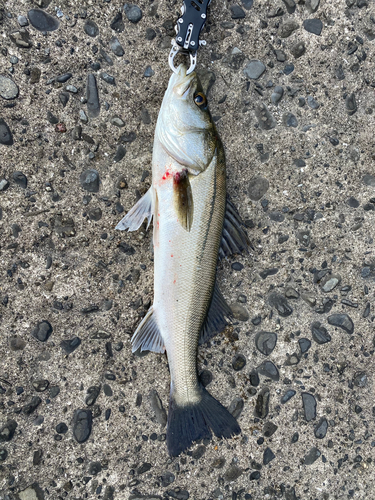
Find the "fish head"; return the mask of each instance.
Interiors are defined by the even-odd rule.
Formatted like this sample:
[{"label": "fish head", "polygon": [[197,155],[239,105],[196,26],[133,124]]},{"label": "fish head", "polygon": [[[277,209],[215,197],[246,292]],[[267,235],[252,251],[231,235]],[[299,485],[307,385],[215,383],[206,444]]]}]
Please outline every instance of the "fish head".
[{"label": "fish head", "polygon": [[185,74],[187,69],[184,65],[180,65],[177,70],[171,77],[163,101],[159,115],[156,130],[156,137],[169,155],[182,166],[188,169],[189,173],[196,175],[207,168],[211,161],[216,149],[218,140],[215,127],[208,109],[207,100],[200,81],[196,73]]}]

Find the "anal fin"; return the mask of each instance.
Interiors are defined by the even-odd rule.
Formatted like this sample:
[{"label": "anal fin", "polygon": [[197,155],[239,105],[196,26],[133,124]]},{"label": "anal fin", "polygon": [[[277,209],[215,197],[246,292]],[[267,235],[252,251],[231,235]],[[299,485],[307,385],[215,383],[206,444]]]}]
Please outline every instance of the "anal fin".
[{"label": "anal fin", "polygon": [[232,312],[229,306],[226,302],[216,283],[215,285],[213,295],[209,309],[199,337],[199,345],[203,344],[219,333],[229,324],[228,320],[232,317]]},{"label": "anal fin", "polygon": [[153,307],[151,306],[147,313],[137,328],[131,340],[132,344],[132,353],[136,352],[138,349],[142,352],[143,351],[150,351],[158,353],[164,353],[165,349],[164,347],[164,343],[154,316],[153,313]]},{"label": "anal fin", "polygon": [[226,200],[226,211],[224,221],[221,245],[219,251],[219,259],[230,256],[230,255],[244,252],[245,250],[247,253],[252,246],[245,230],[243,222],[235,207],[229,199]]},{"label": "anal fin", "polygon": [[152,219],[153,211],[153,189],[151,186],[144,196],[133,206],[122,220],[117,224],[116,229],[119,230],[126,230],[133,231],[138,230],[146,217],[148,221],[147,229]]}]

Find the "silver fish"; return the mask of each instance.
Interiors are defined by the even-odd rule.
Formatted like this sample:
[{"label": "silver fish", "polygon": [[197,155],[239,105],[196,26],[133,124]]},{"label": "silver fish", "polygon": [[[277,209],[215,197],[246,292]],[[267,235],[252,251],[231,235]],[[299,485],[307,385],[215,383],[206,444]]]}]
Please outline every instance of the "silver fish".
[{"label": "silver fish", "polygon": [[228,438],[241,432],[236,419],[214,398],[209,394],[199,381],[197,371],[197,345],[207,341],[228,324],[231,312],[216,284],[216,270],[218,258],[248,250],[249,242],[238,213],[226,197],[226,172],[224,150],[207,107],[207,101],[196,73],[186,74],[186,68],[181,64],[177,74],[172,75],[162,103],[155,131],[152,166],[152,186],[117,226],[117,229],[133,231],[138,229],[147,216],[149,224],[153,216],[154,274],[154,302],[132,337],[132,351],[148,350],[160,353],[167,352],[171,378],[170,402],[167,431],[167,442],[170,455],[175,456],[185,450],[196,440],[211,436],[210,428],[216,436]]}]

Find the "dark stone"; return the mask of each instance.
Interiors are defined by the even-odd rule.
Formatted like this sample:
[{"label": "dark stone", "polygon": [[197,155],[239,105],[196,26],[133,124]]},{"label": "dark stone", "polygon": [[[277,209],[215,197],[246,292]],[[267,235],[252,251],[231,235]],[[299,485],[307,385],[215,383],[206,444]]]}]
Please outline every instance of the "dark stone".
[{"label": "dark stone", "polygon": [[84,26],[84,30],[87,35],[91,37],[95,37],[99,35],[99,29],[97,25],[93,20],[89,19],[88,19],[85,24]]},{"label": "dark stone", "polygon": [[154,39],[156,37],[156,33],[154,29],[150,28],[147,28],[146,31],[145,38],[150,41]]},{"label": "dark stone", "polygon": [[22,338],[15,336],[14,336],[9,339],[9,344],[11,352],[12,351],[16,351],[23,350],[26,345],[26,343]]},{"label": "dark stone", "polygon": [[65,433],[69,430],[68,429],[67,425],[63,422],[57,424],[55,429],[58,434],[67,434]]},{"label": "dark stone", "polygon": [[346,202],[349,207],[354,208],[358,208],[360,204],[358,200],[353,197],[350,197]]},{"label": "dark stone", "polygon": [[255,112],[256,117],[258,121],[259,127],[263,130],[270,130],[276,127],[277,123],[275,119],[269,111],[266,105],[263,103],[256,107]]},{"label": "dark stone", "polygon": [[283,0],[287,10],[289,14],[293,14],[295,12],[296,6],[295,0]]},{"label": "dark stone", "polygon": [[43,453],[44,452],[40,449],[35,451],[34,450],[33,459],[33,466],[36,466],[40,464],[42,459]]},{"label": "dark stone", "polygon": [[88,74],[87,79],[86,93],[87,105],[87,112],[90,118],[94,118],[100,115],[100,104],[98,91],[96,79],[95,75],[91,74]]},{"label": "dark stone", "polygon": [[253,471],[250,475],[250,480],[258,480],[260,477],[260,472],[258,471]]},{"label": "dark stone", "polygon": [[72,73],[66,73],[62,75],[61,75],[56,78],[56,81],[59,83],[64,83],[68,81],[72,76]]},{"label": "dark stone", "polygon": [[[279,86],[274,87],[274,91],[271,96],[271,101],[273,104],[277,104],[281,99],[284,93],[283,87]],[[284,218],[281,213],[279,214],[282,216],[282,220],[277,220],[277,222],[281,222]]]},{"label": "dark stone", "polygon": [[111,85],[116,85],[115,78],[107,73],[106,72],[102,72],[100,75],[100,78],[107,83]]},{"label": "dark stone", "polygon": [[363,387],[367,386],[368,380],[368,378],[366,372],[361,371],[359,372],[355,372],[353,379],[353,384],[357,387],[363,388]]},{"label": "dark stone", "polygon": [[60,122],[59,121],[57,117],[53,115],[51,111],[47,111],[47,119],[49,122],[50,123],[55,125]]},{"label": "dark stone", "polygon": [[231,402],[228,408],[228,411],[236,418],[238,418],[240,415],[244,407],[244,403],[243,399],[239,397],[235,397]]},{"label": "dark stone", "polygon": [[261,176],[255,176],[250,180],[248,188],[248,194],[251,200],[256,201],[260,200],[265,193],[266,193],[269,188],[269,181],[265,178]]},{"label": "dark stone", "polygon": [[96,170],[92,169],[88,169],[88,170],[83,171],[80,177],[80,182],[83,189],[89,192],[98,192],[99,190],[99,174]]},{"label": "dark stone", "polygon": [[240,6],[236,5],[232,5],[231,7],[230,5],[231,14],[231,18],[234,19],[241,19],[245,18],[245,13],[243,9]]},{"label": "dark stone", "polygon": [[302,338],[298,340],[298,342],[300,347],[301,353],[302,354],[306,353],[310,348],[311,346],[311,342],[309,339],[305,338]]},{"label": "dark stone", "polygon": [[92,406],[96,401],[100,393],[101,386],[92,386],[87,389],[87,395],[85,399],[85,402],[87,406]]},{"label": "dark stone", "polygon": [[287,75],[291,74],[294,70],[295,69],[294,65],[290,63],[291,64],[286,64],[283,71],[285,75]]},{"label": "dark stone", "polygon": [[286,317],[292,314],[293,310],[284,296],[276,292],[272,292],[269,297],[269,304],[277,310],[278,314],[282,317]]},{"label": "dark stone", "polygon": [[69,96],[70,97],[68,92],[61,92],[59,95],[59,99],[64,108],[65,107],[69,100]]},{"label": "dark stone", "polygon": [[[172,473],[168,471],[165,471],[160,477],[162,487],[166,487],[168,486],[175,481],[175,475]],[[203,447],[198,447],[198,449],[194,451],[199,451],[197,450],[200,448],[204,448],[203,454],[204,453],[206,449],[203,445]],[[196,452],[193,452],[193,453],[194,454]]]},{"label": "dark stone", "polygon": [[311,465],[320,457],[321,453],[316,447],[312,447],[308,454],[304,457],[304,465]]},{"label": "dark stone", "polygon": [[363,176],[362,181],[364,184],[371,187],[375,187],[375,176],[370,174],[367,174]]},{"label": "dark stone", "polygon": [[281,62],[285,62],[286,60],[286,55],[284,51],[278,49],[274,51],[277,61]]},{"label": "dark stone", "polygon": [[257,387],[259,385],[260,381],[259,376],[256,370],[252,370],[249,375],[250,383],[253,387]]},{"label": "dark stone", "polygon": [[316,418],[316,400],[315,398],[312,394],[304,392],[302,394],[302,398],[304,410],[305,420],[310,421]]},{"label": "dark stone", "polygon": [[150,401],[151,407],[154,411],[157,422],[163,427],[165,427],[167,423],[167,415],[165,409],[164,409],[160,398],[156,390],[151,390],[150,395]]},{"label": "dark stone", "polygon": [[255,335],[255,343],[258,350],[263,354],[267,356],[272,353],[276,345],[277,341],[277,334],[270,332],[269,332],[262,331]]},{"label": "dark stone", "polygon": [[176,490],[167,490],[167,492],[166,492],[168,496],[177,500],[188,500],[190,496],[189,492],[187,490],[183,490],[179,488],[174,489]]},{"label": "dark stone", "polygon": [[212,373],[208,370],[204,370],[200,373],[199,378],[200,382],[203,386],[204,387],[208,386],[211,383],[213,379]]},{"label": "dark stone", "polygon": [[306,51],[306,47],[304,42],[302,41],[300,41],[296,43],[290,48],[291,55],[292,54],[296,59],[302,56]]},{"label": "dark stone", "polygon": [[272,436],[276,431],[278,428],[278,426],[274,424],[275,423],[269,421],[268,423],[267,421],[263,427],[263,435],[268,438]]},{"label": "dark stone", "polygon": [[137,469],[137,474],[140,475],[144,473],[149,471],[152,467],[153,466],[149,463],[145,462]]},{"label": "dark stone", "polygon": [[60,22],[54,17],[42,10],[38,9],[32,9],[28,11],[28,17],[31,25],[36,29],[43,32],[54,31],[59,28]]},{"label": "dark stone", "polygon": [[27,415],[29,415],[35,411],[42,401],[40,397],[36,396],[34,396],[29,403],[23,406],[22,409],[23,413]]},{"label": "dark stone", "polygon": [[271,379],[275,381],[279,381],[279,372],[276,366],[270,361],[266,360],[261,363],[261,365],[259,365],[257,369],[258,373]]},{"label": "dark stone", "polygon": [[320,35],[322,31],[323,27],[323,22],[319,19],[308,19],[303,22],[303,26],[305,30],[311,33],[316,35]]},{"label": "dark stone", "polygon": [[10,442],[13,437],[16,429],[18,425],[16,421],[11,419],[10,419],[1,427],[0,432],[0,443],[5,442]]},{"label": "dark stone", "polygon": [[33,388],[38,392],[43,392],[47,389],[49,385],[49,381],[45,379],[40,379],[42,380],[34,380],[32,383]]},{"label": "dark stone", "polygon": [[264,452],[263,457],[263,465],[268,465],[275,457],[275,455],[269,447],[267,447]]},{"label": "dark stone", "polygon": [[280,37],[282,38],[286,38],[290,36],[293,32],[299,28],[299,24],[296,21],[292,20],[288,20],[281,25],[280,32]]},{"label": "dark stone", "polygon": [[266,70],[266,66],[261,61],[257,60],[252,60],[248,62],[243,71],[246,77],[252,79],[256,80],[259,79]]},{"label": "dark stone", "polygon": [[242,469],[241,469],[235,465],[231,465],[226,471],[224,474],[224,480],[228,482],[234,481],[239,478],[242,474],[243,473]]},{"label": "dark stone", "polygon": [[131,22],[135,24],[139,22],[142,18],[142,12],[140,8],[136,5],[132,5],[126,4],[125,3],[124,8],[127,19]]},{"label": "dark stone", "polygon": [[51,324],[46,320],[43,321],[38,323],[34,328],[31,333],[35,338],[42,342],[46,342],[53,331],[53,328]]},{"label": "dark stone", "polygon": [[259,393],[257,397],[254,414],[257,418],[259,418],[263,419],[267,417],[269,410],[270,390],[266,387],[264,387]]},{"label": "dark stone", "polygon": [[313,322],[311,326],[312,336],[315,341],[319,344],[324,344],[331,341],[331,337],[328,332],[324,326],[322,326],[320,322]]},{"label": "dark stone", "polygon": [[259,274],[262,279],[266,279],[267,277],[272,276],[278,273],[279,269],[277,268],[269,268],[271,269],[266,269],[260,272]]},{"label": "dark stone", "polygon": [[0,144],[10,146],[14,143],[12,134],[10,129],[7,124],[4,120],[0,118]]},{"label": "dark stone", "polygon": [[91,433],[92,425],[92,412],[89,410],[81,410],[79,409],[75,411],[73,418],[73,435],[78,443],[82,443],[86,441],[89,437]]},{"label": "dark stone", "polygon": [[113,392],[112,389],[109,384],[104,384],[103,386],[103,390],[104,394],[108,397],[112,397],[113,396]]},{"label": "dark stone", "polygon": [[346,108],[347,112],[349,116],[354,115],[358,108],[357,107],[355,96],[355,94],[353,93],[347,96],[345,100]]},{"label": "dark stone", "polygon": [[296,391],[292,390],[288,390],[281,398],[280,400],[281,404],[285,404],[287,402],[296,394]]},{"label": "dark stone", "polygon": [[245,367],[246,363],[246,359],[244,355],[240,354],[237,354],[233,357],[232,362],[232,366],[235,371],[239,371],[243,369]]},{"label": "dark stone", "polygon": [[329,316],[328,319],[328,323],[331,325],[342,328],[346,333],[351,334],[354,332],[354,325],[352,320],[348,314],[342,313],[343,314],[338,313],[340,314],[334,314]]},{"label": "dark stone", "polygon": [[89,466],[88,473],[94,476],[100,473],[102,469],[102,466],[100,462],[98,461],[94,462],[91,462]]},{"label": "dark stone", "polygon": [[323,439],[326,435],[328,427],[328,423],[325,417],[322,417],[319,421],[314,430],[315,437],[319,439]]},{"label": "dark stone", "polygon": [[122,57],[125,53],[125,52],[122,46],[117,37],[112,37],[109,43],[110,48],[115,55],[119,57]]},{"label": "dark stone", "polygon": [[99,221],[102,217],[102,211],[99,207],[91,209],[88,213],[89,219],[95,221]]},{"label": "dark stone", "polygon": [[70,354],[78,348],[81,343],[81,339],[77,337],[75,337],[69,340],[65,340],[60,343],[60,347],[67,353],[65,354]]},{"label": "dark stone", "polygon": [[289,112],[283,115],[283,121],[286,127],[292,127],[296,128],[298,126],[298,122],[294,114],[293,114]]},{"label": "dark stone", "polygon": [[123,32],[125,28],[124,22],[123,21],[123,17],[121,12],[117,12],[117,13],[111,23],[110,26],[111,29],[119,33]]},{"label": "dark stone", "polygon": [[20,28],[22,29],[14,31],[9,34],[9,36],[10,40],[18,47],[23,49],[27,49],[32,47],[32,44],[30,38],[29,32],[27,30]]}]

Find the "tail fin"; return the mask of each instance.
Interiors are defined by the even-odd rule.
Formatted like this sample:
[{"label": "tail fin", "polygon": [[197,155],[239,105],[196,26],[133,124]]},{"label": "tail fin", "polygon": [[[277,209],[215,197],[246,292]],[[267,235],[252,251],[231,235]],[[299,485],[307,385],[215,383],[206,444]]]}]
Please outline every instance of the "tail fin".
[{"label": "tail fin", "polygon": [[177,405],[171,393],[168,417],[167,438],[168,451],[171,456],[177,456],[191,446],[193,442],[203,438],[212,438],[210,428],[217,437],[225,438],[229,438],[240,433],[241,430],[235,418],[229,413],[227,409],[212,396],[208,392],[202,385],[201,387],[202,398],[198,403],[181,406]]}]

